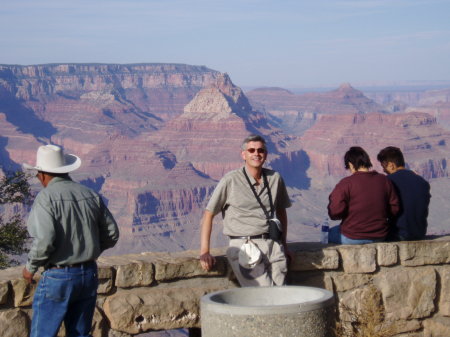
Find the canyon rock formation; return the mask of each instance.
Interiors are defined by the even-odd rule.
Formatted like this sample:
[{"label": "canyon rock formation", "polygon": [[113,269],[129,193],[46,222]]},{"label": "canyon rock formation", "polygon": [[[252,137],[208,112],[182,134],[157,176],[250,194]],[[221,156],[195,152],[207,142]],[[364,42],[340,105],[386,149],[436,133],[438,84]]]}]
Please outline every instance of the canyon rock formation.
[{"label": "canyon rock formation", "polygon": [[[350,146],[361,146],[367,151],[372,160],[372,164],[381,171],[381,167],[376,160],[379,150],[387,146],[393,145],[401,148],[410,168],[427,179],[446,177],[450,174],[446,164],[450,157],[450,150],[448,145],[450,141],[450,132],[437,125],[436,119],[428,114],[411,112],[403,114],[386,114],[378,113],[358,114],[324,115],[320,117],[317,123],[302,135],[302,145],[311,162],[311,177],[324,177],[328,176],[341,177],[346,174],[343,161],[343,156]],[[322,179],[316,179],[319,183]]]},{"label": "canyon rock formation", "polygon": [[395,112],[423,112],[428,113],[436,117],[438,123],[448,129],[450,129],[450,89],[448,88],[430,89],[426,90],[420,87],[418,88],[408,90],[403,88],[401,91],[383,90],[375,92],[365,92],[366,96],[385,106],[388,111]]},{"label": "canyon rock formation", "polygon": [[[203,209],[218,180],[227,172],[241,166],[240,149],[242,139],[250,133],[263,134],[268,141],[269,156],[267,165],[282,173],[294,205],[289,211],[291,240],[318,240],[318,225],[326,215],[327,196],[336,181],[345,176],[342,160],[343,153],[352,145],[360,145],[367,149],[374,162],[379,149],[390,144],[402,147],[410,167],[431,181],[437,187],[433,197],[436,203],[434,232],[443,231],[441,220],[449,214],[442,209],[448,184],[449,134],[439,123],[447,118],[449,109],[435,110],[438,105],[448,106],[445,92],[423,97],[414,109],[406,103],[403,110],[396,113],[368,98],[361,92],[346,84],[333,91],[297,95],[283,89],[273,88],[254,90],[246,94],[232,82],[228,75],[205,67],[174,64],[53,64],[30,66],[0,65],[0,162],[2,170],[16,170],[23,162],[34,163],[35,151],[40,144],[51,142],[63,145],[68,153],[75,153],[82,157],[83,166],[71,176],[102,193],[121,228],[122,236],[114,253],[152,251],[171,251],[197,248],[199,244],[199,224]],[[225,244],[220,231],[220,218],[213,233],[213,245]],[[38,191],[37,181],[32,181]]]},{"label": "canyon rock formation", "polygon": [[299,94],[295,94],[287,90],[279,88],[265,88],[257,89],[247,92],[249,98],[252,105],[273,115],[281,119],[283,128],[288,130],[293,133],[301,133],[310,127],[317,119],[319,115],[330,113],[334,114],[355,113],[380,112],[383,111],[383,107],[363,95],[363,93],[355,89],[349,83],[344,83],[338,89],[326,92],[316,92]]}]

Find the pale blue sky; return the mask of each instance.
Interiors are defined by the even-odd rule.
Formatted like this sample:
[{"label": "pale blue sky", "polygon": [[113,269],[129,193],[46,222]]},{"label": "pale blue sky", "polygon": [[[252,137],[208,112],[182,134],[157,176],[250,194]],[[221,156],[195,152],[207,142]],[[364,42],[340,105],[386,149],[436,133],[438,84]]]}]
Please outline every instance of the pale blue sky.
[{"label": "pale blue sky", "polygon": [[182,63],[205,66],[223,72],[229,73],[234,83],[241,86],[268,86],[297,87],[340,84],[347,81],[353,84],[413,81],[450,80],[450,0],[213,0],[0,0],[0,64],[85,63],[89,62],[104,63]]}]

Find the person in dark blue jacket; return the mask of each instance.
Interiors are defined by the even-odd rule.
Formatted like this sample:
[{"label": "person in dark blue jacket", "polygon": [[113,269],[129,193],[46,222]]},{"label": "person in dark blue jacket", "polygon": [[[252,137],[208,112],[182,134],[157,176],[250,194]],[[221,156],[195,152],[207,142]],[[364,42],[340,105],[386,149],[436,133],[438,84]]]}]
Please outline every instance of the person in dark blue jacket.
[{"label": "person in dark blue jacket", "polygon": [[397,192],[401,206],[400,211],[393,220],[388,238],[393,241],[421,240],[425,238],[428,224],[427,221],[429,204],[431,196],[430,191],[430,185],[424,178],[405,167],[405,163],[403,155],[400,149],[396,147],[390,146],[380,150],[377,158],[388,177],[392,182]]}]

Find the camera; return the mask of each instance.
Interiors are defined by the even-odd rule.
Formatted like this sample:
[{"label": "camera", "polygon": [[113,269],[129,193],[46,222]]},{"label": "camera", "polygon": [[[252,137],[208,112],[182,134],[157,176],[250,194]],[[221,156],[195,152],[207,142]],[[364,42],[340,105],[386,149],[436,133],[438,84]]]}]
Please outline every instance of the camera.
[{"label": "camera", "polygon": [[276,241],[280,241],[282,236],[282,229],[281,222],[276,218],[272,218],[267,220],[268,225],[269,229],[269,236],[272,240]]}]

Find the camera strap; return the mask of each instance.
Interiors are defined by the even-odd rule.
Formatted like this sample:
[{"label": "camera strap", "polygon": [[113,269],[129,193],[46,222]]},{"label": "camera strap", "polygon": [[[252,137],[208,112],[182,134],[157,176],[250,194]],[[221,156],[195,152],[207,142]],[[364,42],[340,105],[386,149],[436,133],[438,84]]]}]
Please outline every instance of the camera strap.
[{"label": "camera strap", "polygon": [[269,196],[270,210],[270,214],[266,209],[257,193],[255,188],[251,182],[246,172],[245,167],[243,167],[243,172],[246,179],[254,195],[260,206],[264,212],[265,215],[267,220],[273,218],[274,214],[274,209],[272,197],[270,188],[269,186],[267,177],[263,168],[262,172],[262,175],[265,187],[267,188],[268,198]]}]

